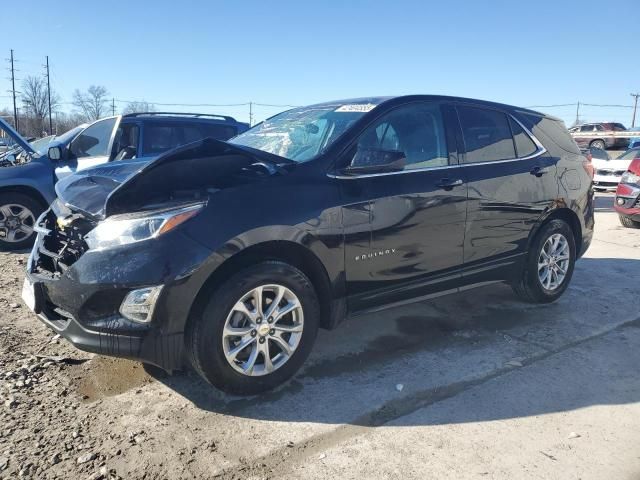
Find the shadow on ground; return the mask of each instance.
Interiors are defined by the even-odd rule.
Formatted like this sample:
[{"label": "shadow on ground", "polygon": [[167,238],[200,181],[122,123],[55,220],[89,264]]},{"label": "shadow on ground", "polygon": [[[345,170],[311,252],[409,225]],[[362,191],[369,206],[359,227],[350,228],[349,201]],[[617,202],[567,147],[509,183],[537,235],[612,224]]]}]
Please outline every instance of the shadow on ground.
[{"label": "shadow on ground", "polygon": [[[539,362],[609,331],[619,332],[625,343],[632,334],[640,341],[639,320],[620,326],[635,315],[628,307],[629,298],[638,298],[639,288],[628,284],[629,277],[640,270],[640,260],[586,258],[579,261],[571,287],[558,302],[548,305],[521,304],[506,285],[492,286],[392,310],[375,316],[355,318],[333,331],[319,334],[311,360],[292,381],[274,391],[255,397],[237,397],[226,395],[212,388],[191,371],[170,375],[146,366],[149,374],[203,410],[239,417],[289,422],[349,423],[370,426],[378,425],[440,400],[452,397],[478,385],[518,372],[504,362],[521,352],[520,364],[533,367]],[[594,358],[592,382],[588,369],[579,389],[573,393],[572,378],[550,378],[547,386],[542,378],[540,385],[540,401],[531,398],[519,405],[506,405],[496,401],[495,408],[482,414],[488,418],[479,418],[473,410],[457,412],[451,422],[487,420],[542,414],[600,404],[619,404],[640,401],[639,388],[615,388],[625,383],[635,386],[639,381],[637,376],[623,379],[612,375],[613,385],[606,385],[596,368],[616,369],[603,364],[603,358]],[[397,378],[407,377],[407,368],[413,376],[412,389],[389,396]],[[612,365],[631,361],[628,351],[613,349],[604,356]],[[601,299],[603,281],[608,285],[625,284],[618,294]],[[555,385],[566,386],[568,394],[549,402],[548,391]],[[362,333],[377,329],[383,333],[368,338]],[[336,343],[344,346],[336,351]]]}]

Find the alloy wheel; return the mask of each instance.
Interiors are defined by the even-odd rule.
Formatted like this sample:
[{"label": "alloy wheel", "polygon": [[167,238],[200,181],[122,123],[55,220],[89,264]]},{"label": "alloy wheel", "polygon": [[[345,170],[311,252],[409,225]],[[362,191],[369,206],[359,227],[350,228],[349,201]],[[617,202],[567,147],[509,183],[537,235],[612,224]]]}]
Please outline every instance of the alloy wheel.
[{"label": "alloy wheel", "polygon": [[570,261],[570,250],[569,243],[563,234],[555,233],[548,238],[543,245],[538,258],[538,276],[540,283],[546,290],[553,291],[560,287],[564,281],[568,272]]},{"label": "alloy wheel", "polygon": [[10,243],[14,243],[22,241],[29,237],[33,233],[33,229],[36,221],[33,212],[25,206],[18,204],[5,204],[0,207],[0,230],[3,234],[0,238],[5,241]]},{"label": "alloy wheel", "polygon": [[223,352],[228,363],[239,373],[249,376],[259,376],[269,374],[281,367],[289,360],[299,345],[304,325],[304,317],[301,303],[298,298],[290,289],[278,284],[269,284],[256,287],[242,296],[235,304],[226,319],[222,334]]}]

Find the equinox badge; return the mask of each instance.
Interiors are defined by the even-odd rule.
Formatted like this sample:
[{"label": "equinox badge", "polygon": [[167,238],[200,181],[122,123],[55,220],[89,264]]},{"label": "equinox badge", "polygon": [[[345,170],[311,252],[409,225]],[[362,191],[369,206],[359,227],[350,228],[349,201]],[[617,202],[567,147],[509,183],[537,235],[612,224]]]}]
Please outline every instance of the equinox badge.
[{"label": "equinox badge", "polygon": [[366,260],[386,255],[392,254],[396,252],[396,251],[395,247],[390,249],[381,250],[374,252],[373,252],[366,254],[358,255],[355,257],[355,261]]}]

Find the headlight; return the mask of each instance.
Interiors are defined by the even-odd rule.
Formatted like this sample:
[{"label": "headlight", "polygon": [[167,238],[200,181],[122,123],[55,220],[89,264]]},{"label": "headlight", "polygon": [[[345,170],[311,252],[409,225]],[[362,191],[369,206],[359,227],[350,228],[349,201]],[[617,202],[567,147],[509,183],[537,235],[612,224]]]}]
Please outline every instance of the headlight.
[{"label": "headlight", "polygon": [[147,212],[136,214],[114,215],[101,222],[83,238],[86,242],[90,249],[104,249],[116,246],[138,242],[159,236],[173,229],[185,221],[194,216],[203,208],[204,204],[197,204],[176,209]]},{"label": "headlight", "polygon": [[629,171],[627,171],[622,175],[621,180],[622,183],[635,184],[640,184],[640,175],[638,175]]}]

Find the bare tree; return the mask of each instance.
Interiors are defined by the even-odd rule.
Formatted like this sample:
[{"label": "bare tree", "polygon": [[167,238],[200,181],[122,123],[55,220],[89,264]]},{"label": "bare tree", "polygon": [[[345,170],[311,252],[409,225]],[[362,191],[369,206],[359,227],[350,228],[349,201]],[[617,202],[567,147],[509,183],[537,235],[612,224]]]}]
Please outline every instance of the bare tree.
[{"label": "bare tree", "polygon": [[[49,108],[48,95],[46,81],[42,78],[34,76],[27,76],[22,83],[21,99],[24,107],[23,111],[28,119],[30,134],[37,137],[45,128],[45,120],[48,116],[49,112]],[[52,90],[51,95],[51,107],[52,113],[59,105],[59,98]]]},{"label": "bare tree", "polygon": [[155,112],[156,110],[155,105],[146,101],[142,100],[143,101],[137,101],[129,102],[125,107],[122,112],[124,114],[144,112]]},{"label": "bare tree", "polygon": [[87,92],[80,92],[77,88],[73,94],[72,104],[77,107],[88,121],[96,120],[106,115],[108,111],[108,105],[107,101],[108,93],[107,89],[103,86],[97,86],[93,85],[88,88]]},{"label": "bare tree", "polygon": [[56,114],[54,122],[56,129],[54,133],[60,135],[73,128],[81,124],[85,121],[84,115],[76,112],[68,113],[61,112]]}]

